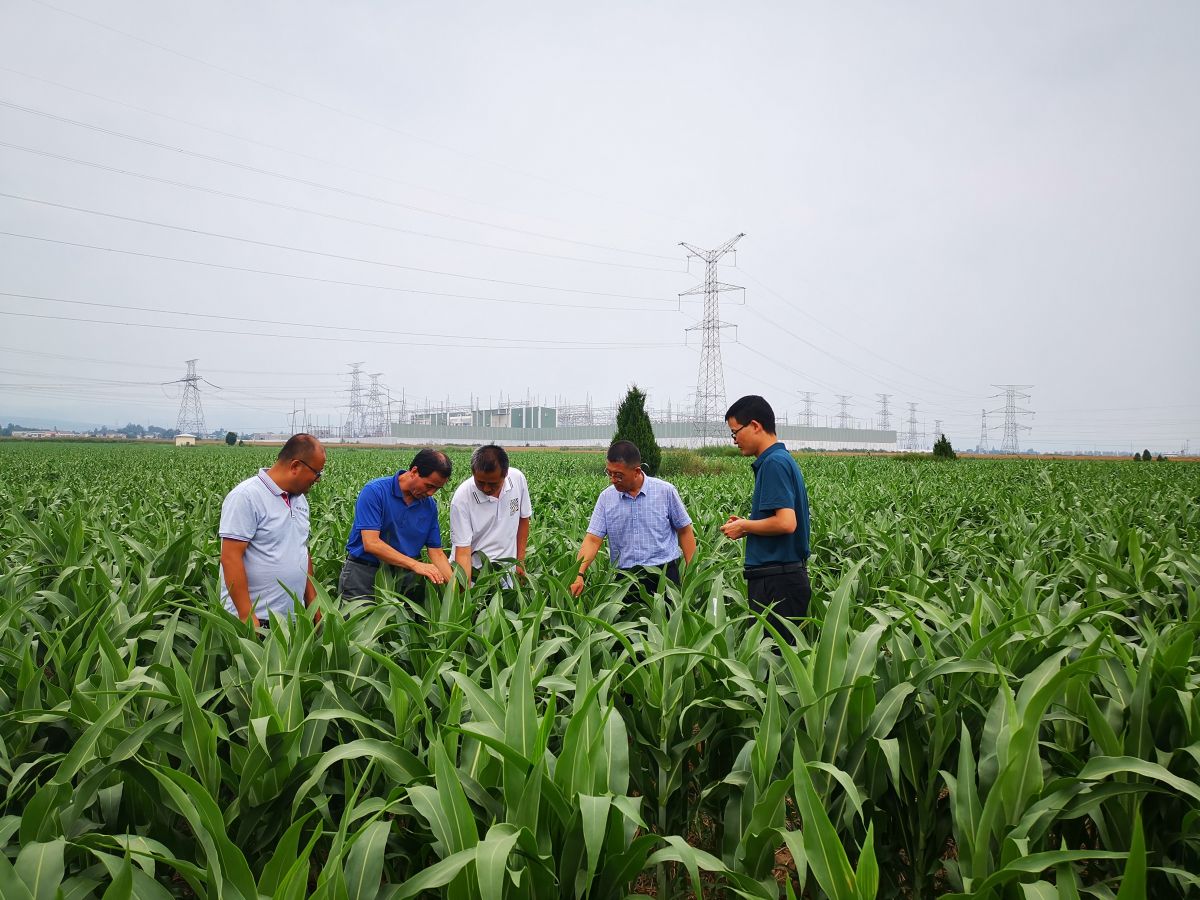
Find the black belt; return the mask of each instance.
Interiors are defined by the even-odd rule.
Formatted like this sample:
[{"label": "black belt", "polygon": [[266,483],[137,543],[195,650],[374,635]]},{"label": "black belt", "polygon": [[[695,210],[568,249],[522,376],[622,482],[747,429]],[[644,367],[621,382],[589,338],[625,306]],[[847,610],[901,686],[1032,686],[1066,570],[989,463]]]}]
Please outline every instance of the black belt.
[{"label": "black belt", "polygon": [[744,577],[748,580],[787,574],[791,574],[806,571],[807,566],[805,562],[799,563],[771,564],[744,568]]},{"label": "black belt", "polygon": [[379,560],[374,558],[356,557],[348,554],[346,561],[375,568],[378,568],[380,564]]}]

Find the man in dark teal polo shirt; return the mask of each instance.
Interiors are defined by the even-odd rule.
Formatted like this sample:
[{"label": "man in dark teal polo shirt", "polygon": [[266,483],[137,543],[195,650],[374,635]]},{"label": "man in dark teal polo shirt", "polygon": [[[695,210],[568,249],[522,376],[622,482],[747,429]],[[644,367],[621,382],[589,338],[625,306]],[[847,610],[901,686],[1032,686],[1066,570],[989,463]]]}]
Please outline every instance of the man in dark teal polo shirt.
[{"label": "man in dark teal polo shirt", "polygon": [[792,631],[783,623],[783,619],[799,620],[807,616],[811,592],[807,569],[810,546],[810,517],[806,486],[799,465],[776,436],[775,414],[762,396],[747,395],[734,402],[725,417],[735,443],[743,455],[756,457],[752,465],[755,477],[750,518],[730,516],[721,530],[730,539],[746,539],[745,572],[748,599],[752,608],[765,613],[786,640],[794,642]]},{"label": "man in dark teal polo shirt", "polygon": [[[339,579],[339,594],[344,598],[374,597],[376,575],[382,570],[396,576],[395,590],[407,595],[420,590],[426,581],[439,585],[451,580],[453,575],[441,541],[437,504],[433,496],[451,476],[451,463],[444,453],[427,448],[417,452],[408,470],[369,481],[356,500],[355,517],[346,546],[347,558]],[[428,554],[429,563],[421,560],[423,550]]]}]

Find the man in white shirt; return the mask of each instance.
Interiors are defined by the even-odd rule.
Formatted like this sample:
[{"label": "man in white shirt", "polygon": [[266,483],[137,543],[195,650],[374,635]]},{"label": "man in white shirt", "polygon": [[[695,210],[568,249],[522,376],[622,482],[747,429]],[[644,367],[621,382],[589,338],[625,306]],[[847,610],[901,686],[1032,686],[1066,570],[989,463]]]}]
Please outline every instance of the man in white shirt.
[{"label": "man in white shirt", "polygon": [[483,566],[485,560],[516,559],[515,572],[522,575],[532,510],[526,477],[518,469],[510,467],[508,455],[504,449],[495,445],[484,445],[473,452],[470,463],[472,476],[460,485],[451,499],[450,510],[451,539],[454,562],[474,579],[474,573]]},{"label": "man in white shirt", "polygon": [[295,597],[310,606],[317,595],[312,580],[312,564],[308,549],[310,514],[306,494],[323,475],[327,453],[317,439],[309,434],[295,434],[283,445],[274,464],[234,487],[223,501],[219,529],[221,541],[220,563],[221,597],[227,611],[256,626],[268,623],[270,612],[289,619],[293,614]]}]

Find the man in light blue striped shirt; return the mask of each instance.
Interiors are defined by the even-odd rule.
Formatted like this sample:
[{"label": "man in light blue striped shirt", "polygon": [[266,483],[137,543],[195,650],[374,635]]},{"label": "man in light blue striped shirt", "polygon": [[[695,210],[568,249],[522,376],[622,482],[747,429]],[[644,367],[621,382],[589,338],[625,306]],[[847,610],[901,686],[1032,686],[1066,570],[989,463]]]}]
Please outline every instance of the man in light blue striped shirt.
[{"label": "man in light blue striped shirt", "polygon": [[612,565],[634,575],[648,591],[653,592],[659,583],[658,567],[665,567],[666,576],[676,584],[680,584],[679,557],[689,564],[695,553],[696,545],[692,522],[675,487],[667,482],[648,475],[642,470],[640,451],[631,441],[618,441],[608,449],[606,471],[611,484],[599,495],[578,556],[580,572],[570,588],[571,595],[578,597],[584,589],[586,572],[607,537]]}]

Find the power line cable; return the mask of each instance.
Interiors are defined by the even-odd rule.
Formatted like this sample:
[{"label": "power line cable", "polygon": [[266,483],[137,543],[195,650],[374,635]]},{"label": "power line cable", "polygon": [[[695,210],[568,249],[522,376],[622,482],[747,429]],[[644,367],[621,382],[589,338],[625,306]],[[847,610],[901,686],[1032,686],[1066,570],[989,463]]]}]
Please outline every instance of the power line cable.
[{"label": "power line cable", "polygon": [[[874,350],[841,333],[767,285],[746,270],[739,268],[740,272],[766,291],[793,309],[827,330],[839,338],[885,363],[948,391],[945,395],[965,399],[974,399],[974,395],[966,394],[924,374],[909,368],[886,357]],[[806,341],[816,349],[821,350],[836,359],[833,355],[816,345]],[[919,392],[928,394],[928,387]]]},{"label": "power line cable", "polygon": [[146,174],[12,143],[0,141],[0,147],[88,167],[107,172],[211,195],[341,222],[475,247],[572,262],[645,271],[682,274],[684,270],[598,260],[493,244],[405,228],[384,223],[350,217],[268,200]]},{"label": "power line cable", "polygon": [[[388,206],[468,224],[508,231],[530,237],[615,252],[633,252],[606,245],[583,241],[509,226],[414,205],[290,175],[169,144],[55,114],[48,111],[0,99],[0,106],[121,139],[249,172]],[[661,259],[678,259],[661,255]]]},{"label": "power line cable", "polygon": [[[56,359],[75,362],[87,362],[104,365],[177,371],[178,365],[155,364],[126,360],[105,359],[47,352],[43,350],[34,350],[9,346],[0,346],[2,351],[34,356],[39,358]],[[284,377],[293,376],[315,377],[320,376],[338,377],[344,375],[344,372],[322,372],[314,371],[290,372],[275,370],[238,370],[210,368],[206,366],[206,370],[215,374],[272,375]]]},{"label": "power line cable", "polygon": [[[405,181],[382,173],[347,165],[329,158],[312,155],[298,150],[251,138],[93,92],[7,66],[0,65],[0,71],[4,71],[63,90],[224,137],[352,173],[388,182],[403,187],[432,193],[452,200],[490,207],[511,214],[536,218],[562,225],[567,223],[538,214],[509,208],[487,201],[448,192],[428,186]],[[678,257],[595,243],[572,242],[599,249],[648,258],[676,261]],[[490,223],[490,227],[505,230],[515,230],[497,223]],[[569,242],[559,237],[550,238]]]},{"label": "power line cable", "polygon": [[0,192],[0,197],[127,222],[153,226],[179,232],[223,239],[263,247],[307,254],[320,257],[396,269],[514,287],[583,295],[666,303],[676,302],[659,298],[525,283],[412,266],[367,258],[356,257],[308,248],[304,248],[177,225],[65,204],[27,196]]},{"label": "power line cable", "polygon": [[410,140],[416,141],[504,171],[560,188],[566,188],[605,202],[630,208],[640,213],[674,221],[679,220],[658,212],[638,209],[628,204],[616,201],[610,196],[590,191],[479,156],[449,145],[402,130],[388,124],[306,96],[141,37],[71,11],[63,9],[43,0],[30,0],[34,3],[145,45],[277,93],[392,133]]},{"label": "power line cable", "polygon": [[[133,327],[185,332],[338,343],[367,344],[432,348],[499,350],[503,349],[577,352],[584,351],[610,351],[627,349],[627,345],[617,343],[580,346],[531,346],[519,344],[499,345],[465,344],[461,342],[451,343],[432,343],[424,340],[416,341],[404,341],[384,340],[358,337],[346,338],[312,335],[299,335],[204,328],[151,323],[119,321],[7,311],[0,311],[3,316],[127,327]],[[661,347],[682,347],[682,344],[665,344]]]},{"label": "power line cable", "polygon": [[[367,334],[385,334],[470,341],[505,343],[510,345],[516,342],[535,344],[551,344],[557,346],[592,346],[596,344],[595,340],[576,341],[552,339],[494,337],[463,334],[429,333],[373,327],[369,328],[320,323],[311,323],[174,310],[157,307],[150,307],[53,297],[23,293],[0,291],[0,297],[6,297],[72,305],[198,318],[299,328],[319,329],[323,331],[345,331]],[[678,343],[654,342],[622,342],[620,346],[632,349],[678,346]]]},{"label": "power line cable", "polygon": [[677,312],[675,308],[647,309],[643,307],[588,304],[567,304],[550,301],[539,301],[434,291],[335,279],[211,262],[64,240],[16,232],[0,231],[0,236],[156,260],[199,266],[221,270],[263,275],[344,287],[351,287],[382,291],[413,294],[465,301],[543,307],[564,310],[636,311],[642,313]]}]

